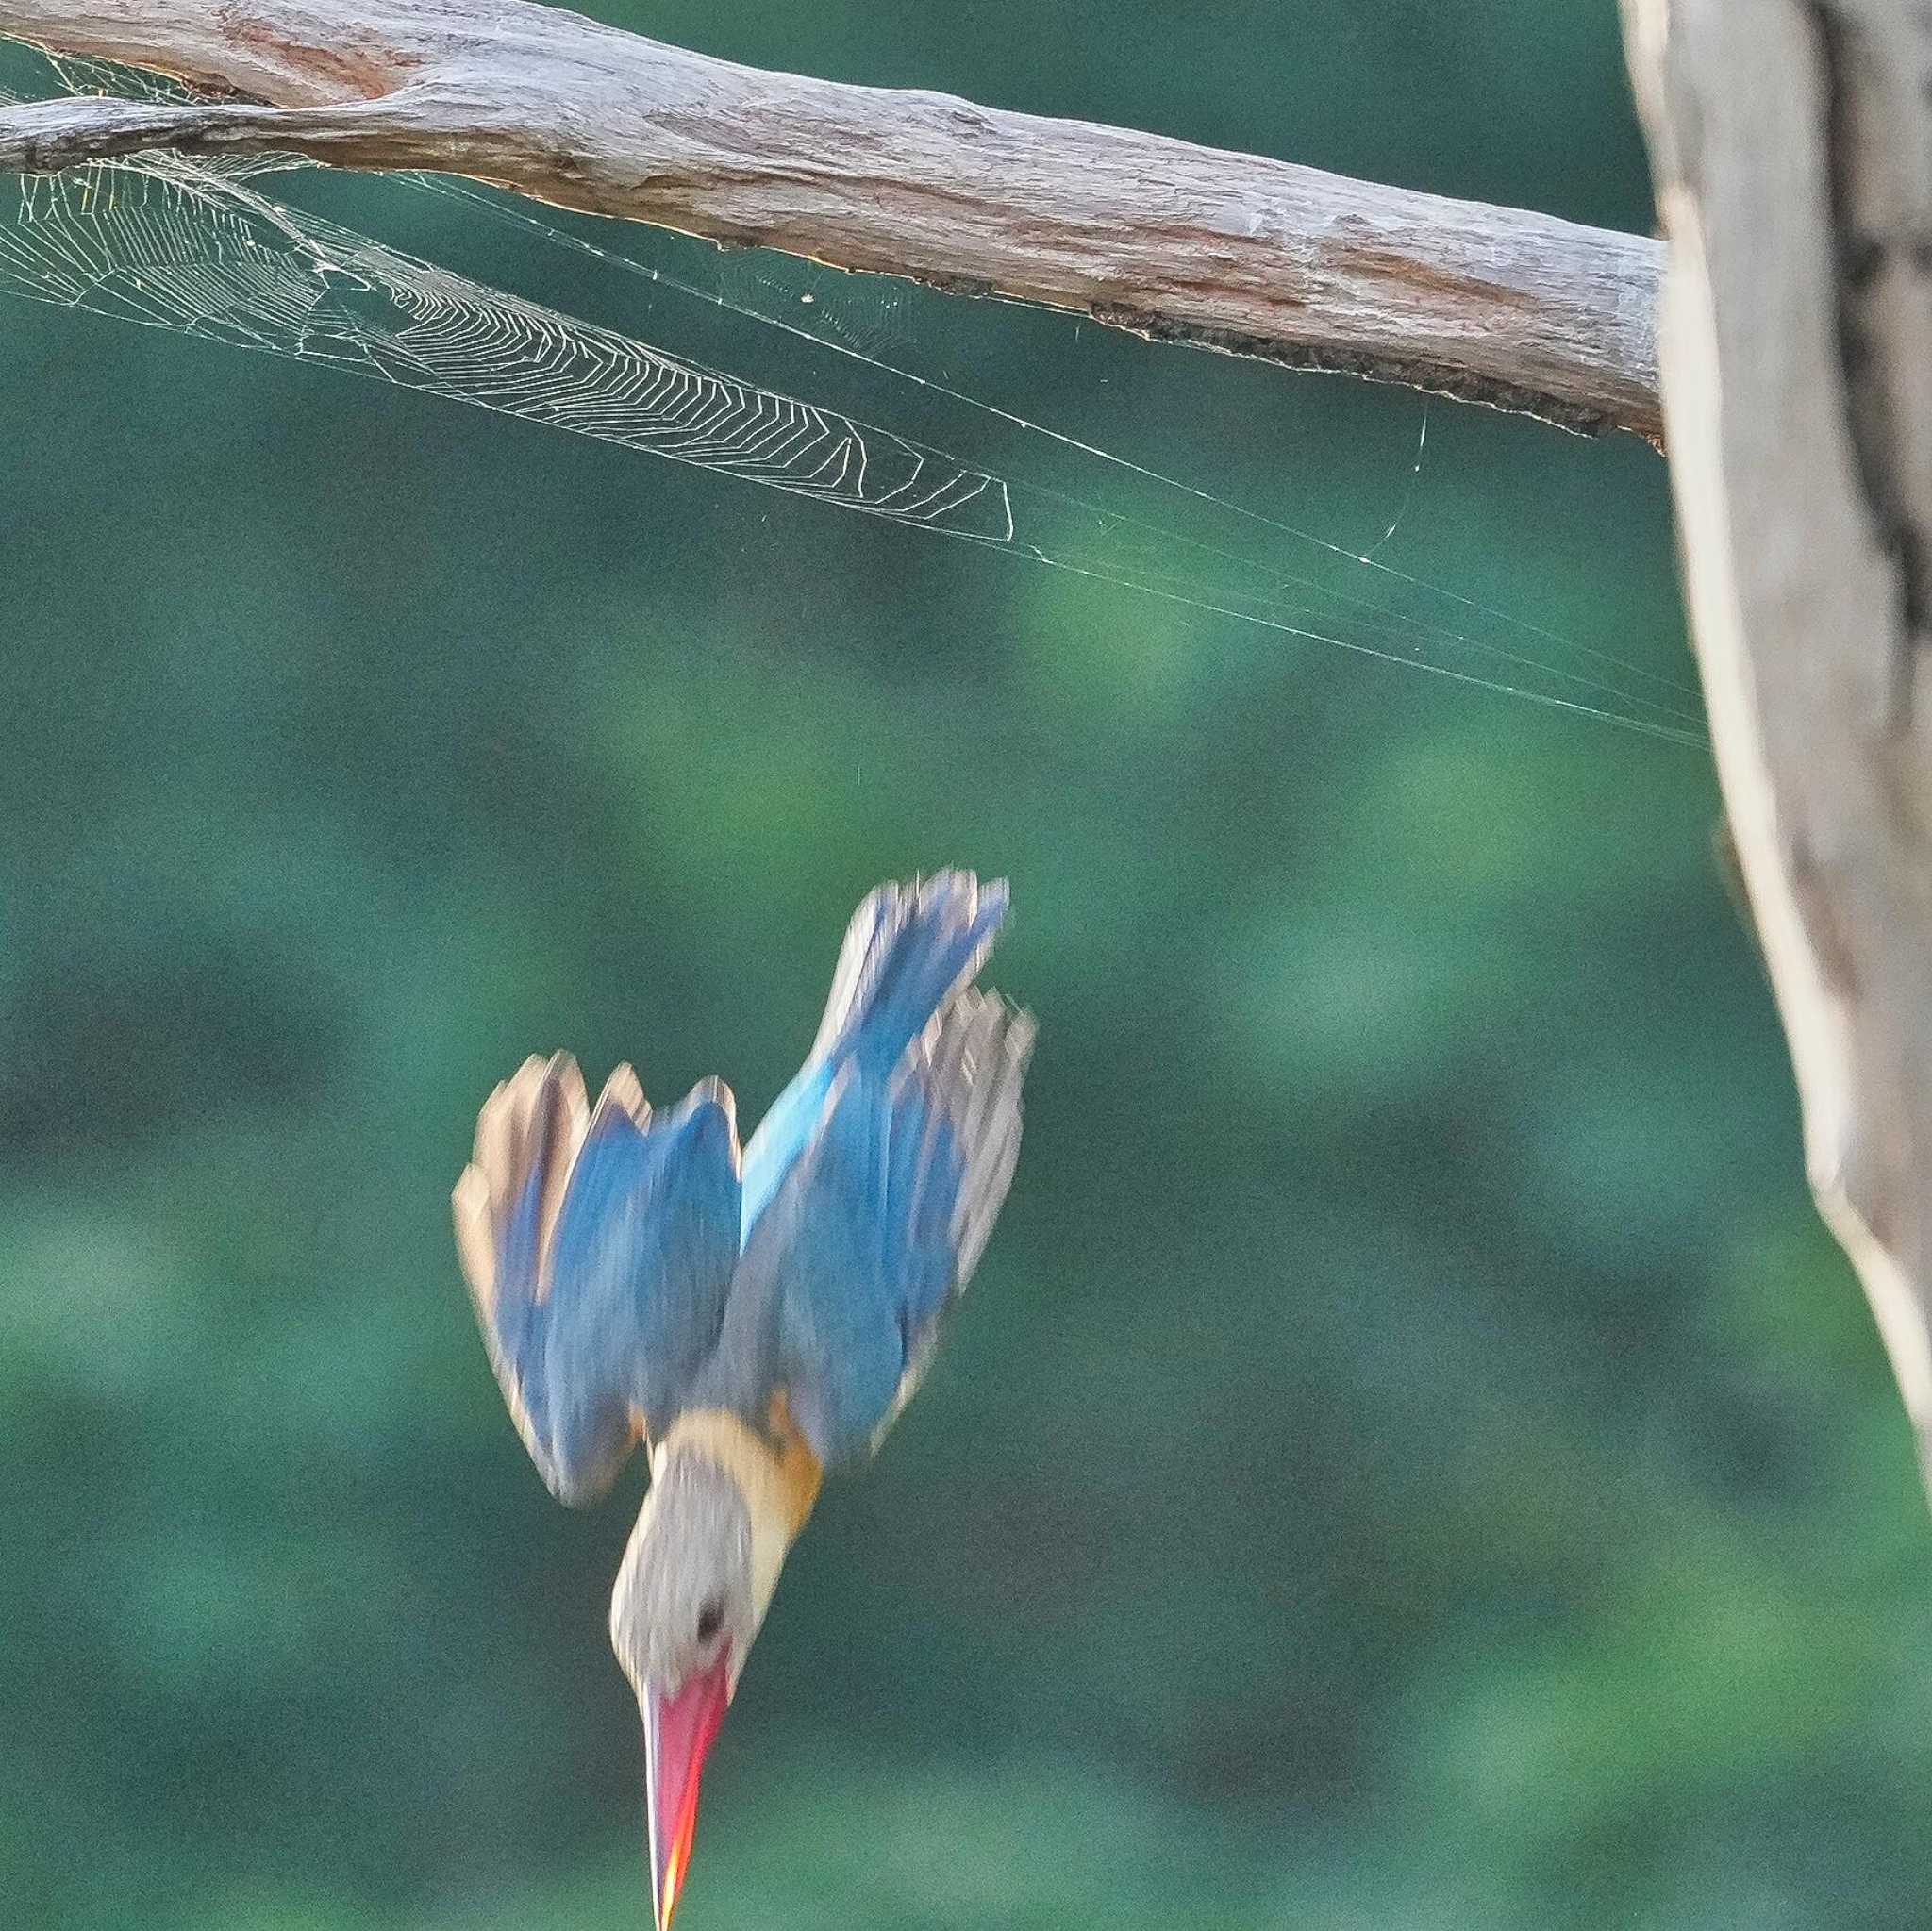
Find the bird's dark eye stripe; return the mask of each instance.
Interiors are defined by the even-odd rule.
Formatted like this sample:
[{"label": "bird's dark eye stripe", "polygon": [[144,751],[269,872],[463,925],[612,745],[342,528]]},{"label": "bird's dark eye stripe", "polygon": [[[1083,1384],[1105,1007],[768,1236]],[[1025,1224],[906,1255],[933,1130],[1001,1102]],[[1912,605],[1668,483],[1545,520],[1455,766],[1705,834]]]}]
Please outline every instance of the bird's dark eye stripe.
[{"label": "bird's dark eye stripe", "polygon": [[700,1642],[707,1642],[716,1636],[722,1625],[724,1618],[724,1606],[721,1599],[712,1598],[706,1601],[700,1608],[697,1624],[697,1638]]}]

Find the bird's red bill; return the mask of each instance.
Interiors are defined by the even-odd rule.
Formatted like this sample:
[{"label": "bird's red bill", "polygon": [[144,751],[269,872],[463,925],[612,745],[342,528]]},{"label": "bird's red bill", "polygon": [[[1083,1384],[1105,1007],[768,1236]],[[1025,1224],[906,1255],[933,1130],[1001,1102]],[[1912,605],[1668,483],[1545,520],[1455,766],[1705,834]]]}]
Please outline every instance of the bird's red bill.
[{"label": "bird's red bill", "polygon": [[655,1915],[658,1931],[667,1931],[689,1863],[695,1824],[700,1780],[704,1762],[722,1723],[730,1693],[728,1647],[710,1668],[693,1674],[679,1690],[668,1696],[650,1687],[644,1696],[651,1863]]}]

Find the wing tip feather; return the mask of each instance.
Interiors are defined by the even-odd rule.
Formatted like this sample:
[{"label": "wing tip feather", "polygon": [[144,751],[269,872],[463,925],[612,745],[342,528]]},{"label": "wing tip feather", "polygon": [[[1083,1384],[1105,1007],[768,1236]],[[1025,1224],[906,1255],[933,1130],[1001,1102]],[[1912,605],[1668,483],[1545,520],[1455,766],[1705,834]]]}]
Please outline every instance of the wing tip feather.
[{"label": "wing tip feather", "polygon": [[509,1078],[497,1084],[478,1112],[472,1157],[452,1194],[459,1258],[482,1311],[494,1312],[501,1273],[501,1248],[509,1217],[533,1177],[541,1186],[538,1222],[543,1246],[559,1207],[570,1168],[590,1119],[582,1073],[572,1054],[558,1051],[547,1057],[529,1055]]},{"label": "wing tip feather", "polygon": [[937,1002],[939,1012],[983,970],[1010,907],[1010,884],[1004,876],[983,881],[969,868],[947,867],[933,873],[878,884],[862,898],[846,927],[824,1012],[812,1050],[814,1057],[828,1051],[868,998],[890,953],[912,924],[924,926],[924,943],[940,946],[965,934],[972,940],[953,976],[950,993]]},{"label": "wing tip feather", "polygon": [[473,1163],[465,1167],[452,1192],[452,1209],[459,1263],[477,1304],[487,1309],[494,1307],[496,1290],[496,1241],[492,1224],[490,1183],[482,1169]]},{"label": "wing tip feather", "polygon": [[702,1137],[717,1133],[734,1176],[741,1179],[742,1151],[739,1136],[735,1095],[729,1085],[717,1075],[708,1075],[695,1083],[675,1109],[674,1124],[677,1131]]},{"label": "wing tip feather", "polygon": [[641,1134],[649,1130],[653,1113],[634,1068],[627,1062],[619,1064],[609,1075],[590,1116],[585,1137],[587,1142],[611,1132],[622,1124]]}]

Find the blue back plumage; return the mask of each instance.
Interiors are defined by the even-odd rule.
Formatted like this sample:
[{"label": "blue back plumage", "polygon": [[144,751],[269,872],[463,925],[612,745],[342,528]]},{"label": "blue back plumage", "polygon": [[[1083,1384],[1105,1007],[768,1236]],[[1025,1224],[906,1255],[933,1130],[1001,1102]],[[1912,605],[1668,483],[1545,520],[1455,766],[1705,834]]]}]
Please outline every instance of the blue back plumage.
[{"label": "blue back plumage", "polygon": [[852,919],[813,1052],[739,1158],[729,1090],[707,1081],[666,1117],[653,1117],[629,1069],[619,1069],[591,1116],[574,1061],[529,1061],[482,1109],[475,1159],[456,1190],[458,1240],[496,1372],[527,1446],[555,1492],[573,1502],[602,1492],[641,1432],[662,1433],[684,1407],[726,1405],[758,1423],[778,1392],[822,1463],[847,1461],[874,1445],[917,1384],[947,1307],[969,1279],[1009,1184],[1020,1137],[1020,1090],[1033,1033],[1030,1019],[971,985],[1007,911],[1007,888],[951,872],[910,887],[880,887]]}]

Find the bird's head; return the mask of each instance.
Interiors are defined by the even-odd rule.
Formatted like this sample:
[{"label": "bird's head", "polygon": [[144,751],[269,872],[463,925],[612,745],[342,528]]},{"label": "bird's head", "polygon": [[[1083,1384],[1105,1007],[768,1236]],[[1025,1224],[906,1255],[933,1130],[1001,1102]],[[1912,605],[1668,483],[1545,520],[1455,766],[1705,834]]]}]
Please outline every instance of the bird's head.
[{"label": "bird's head", "polygon": [[611,1604],[611,1639],[619,1659],[637,1693],[645,1732],[652,1883],[658,1931],[667,1928],[689,1865],[703,1766],[772,1598],[783,1560],[817,1497],[820,1466],[774,1401],[768,1432],[754,1430],[735,1416],[710,1409],[683,1416],[654,1453],[652,1483],[620,1570]]},{"label": "bird's head", "polygon": [[648,1819],[655,1912],[658,1931],[668,1925],[690,1858],[702,1770],[762,1616],[755,1580],[753,1520],[744,1492],[727,1470],[700,1451],[662,1457],[619,1573],[611,1605],[611,1638],[618,1658],[637,1692],[645,1732]]}]

